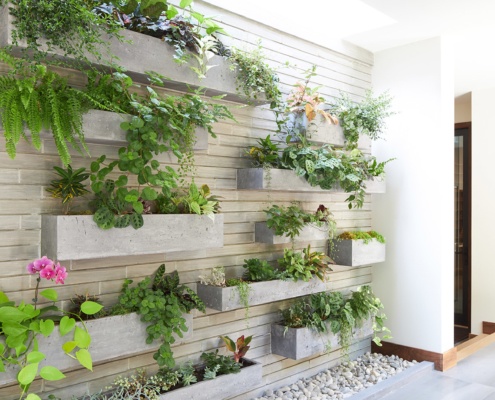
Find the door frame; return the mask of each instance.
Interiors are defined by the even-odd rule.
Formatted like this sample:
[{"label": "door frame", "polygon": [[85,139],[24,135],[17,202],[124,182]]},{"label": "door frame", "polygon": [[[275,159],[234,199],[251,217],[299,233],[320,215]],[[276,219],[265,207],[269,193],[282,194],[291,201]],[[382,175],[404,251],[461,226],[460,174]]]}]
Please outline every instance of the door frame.
[{"label": "door frame", "polygon": [[[467,133],[463,135],[464,158],[463,163],[463,176],[469,179],[464,179],[463,198],[463,207],[465,210],[467,218],[463,220],[464,243],[467,244],[466,254],[467,260],[467,271],[464,271],[464,278],[467,281],[462,283],[466,292],[464,308],[465,307],[466,312],[465,319],[463,318],[462,324],[468,327],[471,333],[471,294],[472,290],[471,271],[471,227],[472,209],[471,205],[472,187],[472,171],[471,167],[472,163],[472,153],[471,149],[472,135],[471,122],[465,122],[461,123],[455,123],[455,135],[457,129],[467,129]],[[457,316],[454,312],[454,318]],[[458,321],[454,320],[456,324]]]}]

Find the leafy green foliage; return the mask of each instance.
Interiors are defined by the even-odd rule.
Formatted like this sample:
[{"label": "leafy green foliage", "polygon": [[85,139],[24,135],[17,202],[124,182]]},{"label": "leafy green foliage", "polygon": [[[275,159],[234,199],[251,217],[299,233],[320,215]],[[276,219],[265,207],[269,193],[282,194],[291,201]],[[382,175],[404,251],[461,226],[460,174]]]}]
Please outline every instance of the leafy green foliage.
[{"label": "leafy green foliage", "polygon": [[241,368],[241,364],[237,362],[231,357],[218,354],[218,349],[214,352],[206,353],[202,353],[200,357],[204,363],[206,368],[213,369],[217,369],[217,374],[222,375],[234,373],[239,373]]},{"label": "leafy green foliage", "polygon": [[335,222],[331,216],[331,214],[325,206],[321,205],[319,207],[315,213],[309,213],[302,210],[297,203],[294,203],[289,207],[274,205],[270,209],[264,210],[267,215],[267,227],[273,230],[276,235],[280,236],[284,235],[290,238],[293,244],[295,238],[300,235],[302,229],[308,224],[313,224],[321,228],[326,222],[329,232],[333,232],[335,226]]},{"label": "leafy green foliage", "polygon": [[241,304],[245,310],[245,317],[246,323],[248,323],[249,315],[249,296],[251,289],[249,283],[240,278],[231,278],[226,280],[226,287],[236,287],[239,298]]},{"label": "leafy green foliage", "polygon": [[279,271],[270,264],[265,260],[261,260],[256,258],[244,260],[243,266],[246,270],[243,275],[243,279],[250,282],[255,282],[268,281],[278,279],[282,279],[286,276]]},{"label": "leafy green foliage", "polygon": [[119,300],[120,306],[130,312],[136,312],[141,315],[141,320],[148,325],[146,330],[148,334],[146,341],[149,345],[155,340],[161,340],[162,344],[157,352],[153,356],[159,366],[175,366],[171,346],[175,341],[173,334],[183,337],[183,332],[188,331],[182,313],[189,312],[195,307],[204,312],[205,308],[204,304],[191,289],[179,284],[179,278],[176,271],[169,276],[165,276],[165,265],[161,264],[152,282],[150,278],[145,278],[134,287],[130,288],[131,280],[125,280]]},{"label": "leafy green foliage", "polygon": [[[104,317],[106,314],[101,303],[101,302],[97,296],[86,293],[81,295],[77,294],[70,298],[71,305],[69,309],[72,314],[77,316],[79,319],[84,320],[95,319]],[[88,303],[88,302],[95,303],[99,305],[100,310],[95,313],[91,313],[87,314],[85,307]]]},{"label": "leafy green foliage", "polygon": [[251,159],[252,165],[256,168],[260,167],[267,168],[281,168],[280,152],[282,151],[278,144],[271,141],[270,135],[267,135],[267,137],[258,139],[258,146],[253,146],[246,152]]},{"label": "leafy green foliage", "polygon": [[342,92],[340,98],[332,105],[331,109],[338,117],[344,132],[344,135],[347,141],[347,147],[351,149],[356,147],[360,135],[368,135],[371,139],[376,140],[380,138],[385,127],[385,119],[394,114],[390,109],[392,99],[387,92],[383,93],[377,97],[373,97],[372,91],[368,91],[365,97],[361,103],[354,102],[346,95]]},{"label": "leafy green foliage", "polygon": [[[70,56],[79,62],[76,66],[82,67],[81,63],[89,64],[88,55],[91,55],[98,59],[106,58],[110,60],[111,56],[108,50],[108,44],[102,32],[119,37],[118,32],[120,28],[110,17],[93,13],[91,9],[94,2],[90,0],[68,0],[62,1],[40,0],[35,1],[27,0],[11,0],[12,5],[9,9],[10,14],[14,16],[12,38],[13,44],[16,45],[25,40],[27,44],[25,52],[37,63],[51,61],[47,54],[55,49],[60,49],[64,56]],[[0,4],[7,4],[7,1],[2,1]],[[46,47],[41,45],[45,43]]]},{"label": "leafy green foliage", "polygon": [[356,327],[360,327],[366,320],[373,319],[374,342],[380,345],[380,334],[385,338],[390,338],[389,329],[384,326],[385,316],[383,312],[383,306],[379,299],[374,295],[370,287],[366,285],[353,292],[349,298],[345,298],[342,292],[333,292],[313,294],[307,297],[297,300],[287,309],[282,311],[283,324],[288,327],[295,328],[307,327],[320,332],[330,331],[335,334],[339,334],[339,343],[342,347],[343,354],[347,355],[352,338],[353,331]]},{"label": "leafy green foliage", "polygon": [[[66,80],[55,73],[47,70],[46,66],[38,65],[33,73],[17,80],[14,76],[0,76],[0,115],[3,127],[7,154],[13,159],[16,154],[16,147],[21,138],[27,139],[26,127],[31,135],[31,143],[38,151],[41,146],[40,133],[42,129],[51,130],[58,153],[64,165],[68,165],[71,160],[68,144],[81,153],[81,148],[86,149],[82,124],[82,115],[92,103],[91,98],[82,92],[68,86]],[[0,51],[0,60],[13,64],[13,59],[2,56]]]},{"label": "leafy green foliage", "polygon": [[232,64],[232,69],[235,69],[237,73],[236,79],[238,92],[242,93],[249,99],[257,99],[262,92],[270,103],[270,108],[274,109],[278,107],[281,101],[281,92],[278,85],[279,79],[274,69],[266,63],[262,50],[261,42],[258,42],[258,47],[253,50],[248,51],[244,51],[234,48],[230,57]]},{"label": "leafy green foliage", "polygon": [[224,342],[228,350],[232,352],[235,361],[239,363],[246,354],[250,347],[249,344],[252,339],[252,335],[247,337],[242,335],[234,342],[230,337],[226,336],[219,336]]},{"label": "leafy green foliage", "polygon": [[295,281],[302,280],[306,282],[310,280],[313,276],[317,276],[319,279],[324,280],[327,272],[332,270],[329,266],[331,259],[323,253],[319,252],[312,252],[309,244],[308,247],[299,252],[292,249],[284,249],[284,254],[283,258],[279,259],[278,262],[281,268],[286,271],[288,277],[292,278]]},{"label": "leafy green foliage", "polygon": [[199,190],[195,183],[191,183],[188,189],[182,189],[172,192],[170,196],[160,195],[158,196],[157,201],[158,212],[162,214],[185,214],[212,215],[219,212],[220,207],[218,198],[216,196],[212,196],[208,185],[203,185]]},{"label": "leafy green foliage", "polygon": [[382,235],[375,231],[370,231],[366,232],[360,231],[346,231],[337,236],[337,239],[346,240],[355,240],[362,239],[366,245],[374,239],[381,243],[385,244],[385,239]]},{"label": "leafy green foliage", "polygon": [[87,179],[88,179],[89,175],[84,167],[73,171],[72,167],[69,164],[65,170],[56,166],[53,167],[60,178],[52,181],[51,180],[50,187],[46,189],[53,197],[62,199],[62,204],[66,206],[65,211],[65,215],[69,214],[71,204],[74,198],[82,196],[89,192],[82,182]]}]

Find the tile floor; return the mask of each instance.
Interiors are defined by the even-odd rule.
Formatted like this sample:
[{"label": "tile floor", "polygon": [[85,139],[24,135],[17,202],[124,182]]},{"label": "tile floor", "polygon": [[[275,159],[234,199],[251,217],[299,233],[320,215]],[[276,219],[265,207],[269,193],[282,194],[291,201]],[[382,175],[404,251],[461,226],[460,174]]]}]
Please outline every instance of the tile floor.
[{"label": "tile floor", "polygon": [[417,380],[381,398],[383,400],[495,400],[495,343],[486,347],[469,357],[461,361],[453,368],[444,372],[434,371],[430,372]]}]

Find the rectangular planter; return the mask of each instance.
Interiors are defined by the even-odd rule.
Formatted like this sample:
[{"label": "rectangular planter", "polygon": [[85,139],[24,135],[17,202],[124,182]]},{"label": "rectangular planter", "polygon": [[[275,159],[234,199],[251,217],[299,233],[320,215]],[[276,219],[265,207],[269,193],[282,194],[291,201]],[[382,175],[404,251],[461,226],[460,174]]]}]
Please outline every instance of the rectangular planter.
[{"label": "rectangular planter", "polygon": [[224,218],[223,214],[215,214],[212,218],[203,215],[171,214],[164,215],[154,214],[152,215],[143,215],[144,221],[144,226],[137,230],[131,227],[106,230],[100,229],[93,220],[93,215],[69,215],[65,216],[43,215],[41,230],[41,254],[48,255],[59,260],[74,260],[100,258],[116,256],[153,254],[157,254],[177,251],[187,251],[223,247]]},{"label": "rectangular planter", "polygon": [[385,261],[386,251],[386,245],[374,239],[365,244],[363,239],[355,240],[342,240],[334,239],[333,244],[332,257],[338,265],[353,266],[353,267],[367,265],[383,262]]},{"label": "rectangular planter", "polygon": [[[271,352],[275,354],[295,360],[297,360],[315,355],[323,352],[329,347],[333,350],[340,348],[338,335],[329,332],[321,333],[309,328],[287,328],[283,325],[279,324],[271,324]],[[353,335],[353,341],[360,340],[372,335],[373,334],[371,321],[367,321],[362,327],[357,329]]]},{"label": "rectangular planter", "polygon": [[[293,170],[275,169],[274,168],[266,170],[262,168],[246,168],[237,170],[237,189],[255,190],[289,191],[332,192],[342,192],[341,188],[336,188],[328,190],[321,189],[319,186],[311,186],[304,177],[297,176]],[[377,179],[366,181],[366,193],[385,193],[386,185],[385,179]]]},{"label": "rectangular planter", "polygon": [[222,375],[212,380],[203,381],[160,395],[160,400],[221,400],[231,398],[235,396],[249,391],[258,385],[262,382],[262,366],[260,363],[246,359],[247,362],[253,364],[242,368],[240,372],[235,374]]},{"label": "rectangular planter", "polygon": [[[188,92],[190,88],[204,88],[206,96],[226,95],[224,99],[245,104],[249,103],[245,98],[237,93],[236,86],[236,73],[230,69],[229,61],[220,56],[213,56],[208,63],[212,68],[207,71],[205,79],[200,80],[194,72],[189,68],[189,64],[180,65],[174,61],[175,50],[173,46],[159,39],[136,32],[122,29],[121,33],[125,42],[121,42],[115,38],[102,35],[105,42],[109,43],[111,53],[118,57],[118,63],[126,69],[126,73],[135,80],[144,83],[148,82],[146,71],[154,71],[168,78],[163,81],[164,87],[183,92]],[[9,13],[7,5],[0,9],[0,46],[11,45],[12,22],[13,18]],[[263,99],[263,94],[260,94],[259,99],[251,102],[257,105],[269,103]],[[96,65],[101,66],[101,62],[88,53],[88,59]],[[64,59],[63,54],[56,48],[53,53],[54,58]],[[13,50],[19,52],[21,48],[27,47],[23,42]],[[195,63],[192,56],[190,62]]]},{"label": "rectangular planter", "polygon": [[[266,222],[255,222],[255,242],[271,244],[281,244],[290,243],[290,238],[284,235],[276,235],[272,229],[268,228]],[[301,231],[300,235],[295,238],[296,241],[306,242],[320,240],[328,240],[328,232],[327,223],[320,227],[312,224],[310,225],[306,225]]]},{"label": "rectangular planter", "polygon": [[[250,306],[269,303],[306,295],[314,293],[322,292],[326,290],[326,284],[317,278],[313,278],[309,282],[299,281],[295,282],[291,281],[276,280],[250,283],[249,302]],[[197,283],[197,294],[203,301],[207,307],[220,311],[225,311],[244,308],[240,300],[237,287],[221,287]]]},{"label": "rectangular planter", "polygon": [[[106,317],[85,322],[92,339],[89,349],[94,363],[96,363],[156,350],[160,344],[156,341],[152,344],[146,344],[146,324],[140,321],[140,315],[132,313],[125,315]],[[63,344],[71,339],[71,333],[63,337],[59,333],[57,326],[50,337],[38,336],[39,350],[48,357],[40,363],[41,366],[48,365],[54,366],[62,370],[74,368],[81,366],[78,362],[65,354],[62,349]],[[188,328],[181,338],[174,334],[177,343],[192,337],[193,319],[192,314],[183,314]],[[14,381],[19,369],[8,367],[7,372],[0,374],[0,386]]]}]

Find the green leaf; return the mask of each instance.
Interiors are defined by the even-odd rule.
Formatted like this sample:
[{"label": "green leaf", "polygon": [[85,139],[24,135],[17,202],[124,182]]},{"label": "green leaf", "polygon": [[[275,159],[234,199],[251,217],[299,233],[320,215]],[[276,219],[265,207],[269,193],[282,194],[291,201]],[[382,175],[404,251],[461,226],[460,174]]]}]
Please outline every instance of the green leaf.
[{"label": "green leaf", "polygon": [[144,224],[144,220],[142,215],[140,214],[133,213],[130,217],[131,225],[134,229],[138,229],[142,227]]},{"label": "green leaf", "polygon": [[83,349],[88,348],[91,342],[91,338],[88,332],[80,327],[76,326],[75,329],[74,336],[74,340],[77,344],[77,346]]},{"label": "green leaf", "polygon": [[134,211],[139,214],[142,214],[144,207],[142,203],[138,201],[134,202],[132,204]]},{"label": "green leaf", "polygon": [[61,320],[60,322],[59,329],[61,335],[63,336],[70,332],[74,329],[75,325],[76,322],[74,318],[71,318],[67,316],[64,316]]},{"label": "green leaf", "polygon": [[91,355],[87,349],[80,349],[80,350],[76,352],[76,357],[82,366],[92,371],[92,360]]},{"label": "green leaf", "polygon": [[158,195],[156,191],[150,187],[145,187],[142,192],[142,198],[145,200],[153,201],[154,199],[155,201],[158,196]]},{"label": "green leaf", "polygon": [[67,341],[69,342],[65,342],[62,346],[63,351],[68,354],[74,350],[77,346],[77,343],[74,341]]},{"label": "green leaf", "polygon": [[120,187],[126,186],[128,182],[128,177],[124,175],[121,175],[115,182],[115,186]]},{"label": "green leaf", "polygon": [[55,289],[46,289],[42,291],[39,294],[49,300],[53,301],[57,301],[58,299],[58,295]]},{"label": "green leaf", "polygon": [[26,326],[21,324],[17,322],[4,322],[2,325],[2,329],[5,334],[12,337],[17,337],[24,334],[28,329]]},{"label": "green leaf", "polygon": [[0,304],[9,302],[9,299],[5,293],[0,291]]},{"label": "green leaf", "polygon": [[169,5],[168,9],[166,13],[167,19],[172,19],[178,14],[178,10],[172,5]]},{"label": "green leaf", "polygon": [[[5,372],[5,366],[2,360],[0,358],[0,372]],[[0,352],[1,354],[3,351]]]},{"label": "green leaf", "polygon": [[41,400],[41,399],[38,395],[32,393],[28,394],[28,395],[25,400]]},{"label": "green leaf", "polygon": [[60,370],[54,367],[50,366],[44,366],[40,371],[40,376],[44,379],[50,381],[54,381],[63,379],[65,376]]},{"label": "green leaf", "polygon": [[85,301],[81,306],[81,311],[86,314],[89,315],[93,315],[99,312],[103,307],[102,305],[92,301]]},{"label": "green leaf", "polygon": [[53,320],[40,320],[40,332],[46,337],[47,337],[53,332],[55,325]]},{"label": "green leaf", "polygon": [[37,363],[32,363],[34,364],[29,364],[24,367],[20,370],[18,374],[17,379],[20,384],[24,386],[30,385],[34,380],[38,371],[38,368],[39,364]]},{"label": "green leaf", "polygon": [[8,306],[4,307],[0,307],[0,322],[21,322],[27,318],[27,315],[15,307]]},{"label": "green leaf", "polygon": [[193,0],[181,0],[180,2],[180,6],[181,8],[185,8],[189,6],[193,3]]},{"label": "green leaf", "polygon": [[195,213],[199,215],[201,215],[201,209],[198,203],[196,202],[191,202],[190,205],[191,210]]},{"label": "green leaf", "polygon": [[38,351],[31,351],[31,352],[27,354],[27,360],[28,364],[38,363],[42,361],[45,357],[46,356],[42,353]]}]

